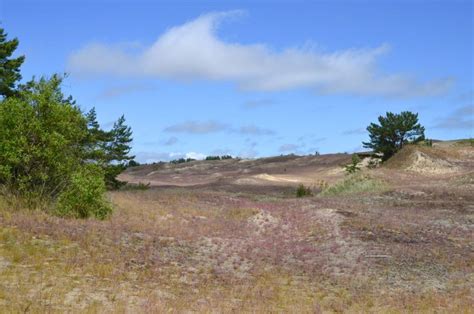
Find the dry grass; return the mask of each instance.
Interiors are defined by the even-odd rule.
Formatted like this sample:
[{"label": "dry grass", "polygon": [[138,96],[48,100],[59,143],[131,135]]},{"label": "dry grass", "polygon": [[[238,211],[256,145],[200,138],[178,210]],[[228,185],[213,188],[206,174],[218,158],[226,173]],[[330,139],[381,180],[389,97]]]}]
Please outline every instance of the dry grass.
[{"label": "dry grass", "polygon": [[[474,198],[468,174],[447,178],[427,177],[384,168],[370,171],[370,177],[342,181],[334,193],[323,193],[316,197],[299,199],[286,195],[284,189],[229,185],[224,188],[209,186],[120,191],[109,194],[116,211],[107,221],[63,219],[37,211],[14,209],[0,199],[0,307],[2,312],[128,312],[171,313],[194,312],[225,313],[229,312],[272,313],[372,312],[469,313],[474,305],[472,296],[474,264],[472,226],[474,219]],[[386,178],[391,190],[379,189],[374,183]]]}]

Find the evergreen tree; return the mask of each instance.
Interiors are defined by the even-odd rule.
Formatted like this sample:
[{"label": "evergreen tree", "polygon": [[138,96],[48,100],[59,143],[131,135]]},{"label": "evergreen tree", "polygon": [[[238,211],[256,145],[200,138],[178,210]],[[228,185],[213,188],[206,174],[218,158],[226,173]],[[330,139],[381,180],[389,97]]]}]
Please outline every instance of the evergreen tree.
[{"label": "evergreen tree", "polygon": [[363,142],[364,147],[373,149],[376,152],[383,153],[383,159],[384,161],[388,159],[392,156],[406,144],[412,142],[418,142],[424,139],[424,134],[425,128],[418,123],[418,114],[413,113],[408,111],[404,111],[399,114],[395,114],[390,112],[385,113],[387,117],[379,116],[378,120],[380,125],[372,123],[366,128],[369,133],[370,141],[368,142]]},{"label": "evergreen tree", "polygon": [[107,134],[108,138],[108,142],[105,149],[105,160],[106,164],[105,171],[105,175],[106,183],[108,188],[116,189],[126,183],[124,182],[120,182],[115,178],[127,167],[129,162],[133,160],[135,157],[130,155],[131,147],[131,142],[133,141],[131,128],[125,124],[125,117],[122,115],[114,124],[112,129]]},{"label": "evergreen tree", "polygon": [[22,56],[15,58],[10,58],[18,46],[19,42],[18,39],[7,40],[7,35],[2,27],[0,29],[0,95],[4,97],[8,97],[12,96],[16,93],[15,89],[17,81],[21,80],[20,68],[26,57]]}]

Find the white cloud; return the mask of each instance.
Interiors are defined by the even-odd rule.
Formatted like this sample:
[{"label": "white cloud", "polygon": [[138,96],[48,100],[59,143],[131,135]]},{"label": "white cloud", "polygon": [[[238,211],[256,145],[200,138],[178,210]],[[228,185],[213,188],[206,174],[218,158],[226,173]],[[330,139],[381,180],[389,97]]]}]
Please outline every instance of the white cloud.
[{"label": "white cloud", "polygon": [[219,122],[213,121],[202,122],[196,121],[189,121],[177,124],[168,127],[163,130],[166,132],[181,133],[198,134],[202,134],[213,133],[228,130],[229,126],[225,124]]},{"label": "white cloud", "polygon": [[203,160],[206,156],[205,154],[193,152],[189,152],[185,154],[186,159],[187,158],[190,158],[198,160]]},{"label": "white cloud", "polygon": [[276,91],[300,88],[306,88],[323,94],[338,93],[361,95],[378,95],[394,97],[405,97],[435,95],[445,92],[452,84],[452,79],[443,79],[426,82],[421,82],[411,77],[398,74],[383,74],[376,66],[378,58],[389,51],[389,47],[385,45],[370,49],[350,49],[332,52],[322,52],[311,48],[288,48],[277,52],[264,44],[243,44],[224,41],[217,36],[216,30],[221,20],[237,15],[235,11],[206,14],[184,24],[168,29],[150,46],[139,51],[127,49],[120,45],[109,45],[101,43],[89,44],[71,55],[68,63],[69,69],[73,74],[86,75],[112,75],[128,77],[150,77],[181,80],[193,80],[202,79],[234,82],[240,89],[260,91]]},{"label": "white cloud", "polygon": [[245,135],[253,135],[257,136],[266,135],[274,135],[275,133],[275,131],[269,129],[261,128],[255,125],[251,125],[248,125],[240,127],[237,131],[239,133]]},{"label": "white cloud", "polygon": [[449,115],[445,116],[442,118],[438,119],[438,122],[432,127],[440,129],[465,129],[469,130],[474,131],[474,104],[472,104],[457,108],[457,109]]},{"label": "white cloud", "polygon": [[168,161],[181,158],[191,158],[199,160],[205,159],[206,155],[202,153],[192,152],[185,153],[177,152],[138,152],[135,154],[136,158],[135,159],[142,163],[150,163],[162,161]]}]

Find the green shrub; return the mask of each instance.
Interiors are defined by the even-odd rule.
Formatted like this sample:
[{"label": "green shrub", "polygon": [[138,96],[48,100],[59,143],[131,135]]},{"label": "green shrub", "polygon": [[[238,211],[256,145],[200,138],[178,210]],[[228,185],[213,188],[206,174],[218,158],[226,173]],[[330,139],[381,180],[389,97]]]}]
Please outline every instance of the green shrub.
[{"label": "green shrub", "polygon": [[98,166],[90,164],[81,167],[75,172],[72,175],[68,186],[58,197],[56,205],[56,213],[61,216],[80,218],[94,217],[100,219],[104,219],[111,213],[112,209],[110,205],[106,200],[104,196],[106,189],[103,170]]},{"label": "green shrub", "polygon": [[234,158],[230,155],[223,155],[222,157],[221,155],[221,160],[233,159]]},{"label": "green shrub", "polygon": [[345,170],[348,174],[352,174],[360,170],[360,167],[357,165],[359,164],[361,160],[357,154],[353,154],[351,164],[345,166]]},{"label": "green shrub", "polygon": [[303,184],[300,184],[296,190],[296,196],[299,198],[308,196],[312,196],[312,192],[310,188],[311,187],[307,187]]},{"label": "green shrub", "polygon": [[144,183],[140,182],[137,184],[132,184],[128,183],[120,189],[123,190],[148,190],[150,187],[150,183]]},{"label": "green shrub", "polygon": [[323,190],[319,195],[324,196],[330,196],[349,195],[363,193],[372,193],[385,191],[387,187],[386,183],[380,180],[371,177],[367,175],[358,174],[354,174],[335,184]]}]

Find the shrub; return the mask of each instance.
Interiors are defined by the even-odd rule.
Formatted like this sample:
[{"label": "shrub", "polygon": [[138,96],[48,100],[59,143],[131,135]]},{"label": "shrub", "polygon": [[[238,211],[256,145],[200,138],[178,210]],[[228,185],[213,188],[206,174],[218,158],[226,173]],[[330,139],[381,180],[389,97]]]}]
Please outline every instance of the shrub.
[{"label": "shrub", "polygon": [[311,187],[307,187],[303,184],[300,184],[297,189],[296,192],[296,196],[299,198],[308,196],[312,196],[312,192],[310,188]]},{"label": "shrub", "polygon": [[120,189],[123,190],[148,190],[150,187],[150,183],[144,183],[140,182],[137,184],[132,184],[128,183]]},{"label": "shrub", "polygon": [[101,167],[92,164],[88,164],[81,167],[75,172],[72,175],[68,186],[58,197],[56,205],[56,213],[61,216],[80,218],[94,217],[100,219],[104,219],[113,211],[104,196],[106,189],[103,171]]},{"label": "shrub", "polygon": [[387,185],[383,181],[376,179],[372,178],[367,175],[358,174],[354,174],[339,182],[323,190],[319,195],[324,196],[330,196],[349,195],[363,193],[368,193],[381,192],[387,190]]},{"label": "shrub", "polygon": [[345,166],[345,170],[348,174],[352,174],[360,170],[360,167],[357,165],[359,164],[361,160],[357,154],[353,154],[351,164]]},{"label": "shrub", "polygon": [[223,155],[222,157],[221,155],[221,160],[231,159],[234,158],[230,155]]}]

